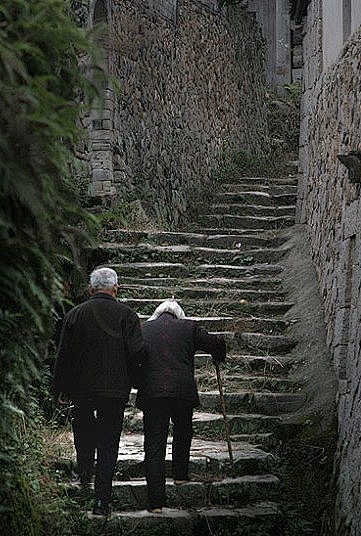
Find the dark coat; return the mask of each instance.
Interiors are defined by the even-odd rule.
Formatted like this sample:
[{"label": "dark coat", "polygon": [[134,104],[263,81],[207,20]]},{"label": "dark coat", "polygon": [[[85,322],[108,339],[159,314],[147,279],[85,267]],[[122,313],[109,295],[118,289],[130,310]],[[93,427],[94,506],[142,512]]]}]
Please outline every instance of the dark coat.
[{"label": "dark coat", "polygon": [[65,317],[62,329],[55,367],[53,385],[54,394],[62,392],[72,398],[97,396],[106,397],[128,398],[131,386],[130,373],[130,365],[132,361],[141,359],[144,351],[143,341],[139,319],[135,312],[106,293],[98,292],[85,302],[70,310]]},{"label": "dark coat", "polygon": [[144,367],[142,384],[139,389],[136,404],[139,408],[144,409],[147,405],[147,401],[154,398],[173,398],[188,401],[194,406],[199,405],[198,391],[194,377],[194,354],[198,349],[212,354],[213,359],[218,362],[224,361],[226,353],[226,346],[224,340],[219,337],[210,334],[195,321],[187,319],[177,319],[169,313],[163,313],[158,319],[143,323],[143,336],[148,357]]}]

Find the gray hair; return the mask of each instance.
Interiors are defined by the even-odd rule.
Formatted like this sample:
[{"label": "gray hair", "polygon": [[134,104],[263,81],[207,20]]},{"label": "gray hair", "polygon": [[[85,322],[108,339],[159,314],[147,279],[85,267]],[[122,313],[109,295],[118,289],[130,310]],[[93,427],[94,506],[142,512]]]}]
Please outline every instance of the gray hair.
[{"label": "gray hair", "polygon": [[178,319],[185,319],[185,313],[181,307],[176,300],[172,299],[168,299],[163,302],[159,305],[151,316],[148,320],[149,321],[157,319],[163,313],[167,312],[173,315]]},{"label": "gray hair", "polygon": [[93,288],[97,290],[104,289],[109,289],[113,287],[117,284],[118,279],[117,274],[113,269],[104,267],[102,268],[98,268],[93,271],[90,275],[90,284]]}]

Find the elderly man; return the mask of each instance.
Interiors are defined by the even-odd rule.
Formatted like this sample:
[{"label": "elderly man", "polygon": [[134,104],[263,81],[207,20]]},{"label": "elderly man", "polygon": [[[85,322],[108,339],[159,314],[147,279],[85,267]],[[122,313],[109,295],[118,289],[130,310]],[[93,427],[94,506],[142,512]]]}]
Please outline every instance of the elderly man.
[{"label": "elderly man", "polygon": [[90,299],[70,310],[65,317],[61,334],[54,374],[54,391],[60,395],[60,400],[66,398],[73,401],[73,429],[79,475],[81,484],[91,483],[96,449],[97,459],[95,479],[95,500],[93,511],[94,515],[108,515],[110,511],[112,480],[116,464],[125,408],[132,384],[131,374],[144,360],[144,349],[140,323],[136,313],[116,300],[118,288],[116,271],[108,268],[100,268],[93,271],[90,276]]},{"label": "elderly man", "polygon": [[139,408],[143,410],[145,466],[148,494],[148,509],[154,513],[161,513],[165,502],[165,459],[167,438],[170,418],[173,424],[172,463],[173,476],[175,484],[182,484],[189,479],[188,470],[192,431],[192,420],[193,408],[200,404],[194,374],[194,355],[197,350],[202,350],[212,355],[214,362],[218,363],[224,360],[226,355],[226,346],[223,338],[210,334],[195,321],[185,318],[185,313],[175,300],[165,300],[143,326],[143,335],[148,358],[144,366],[143,382],[139,388],[136,403]]}]

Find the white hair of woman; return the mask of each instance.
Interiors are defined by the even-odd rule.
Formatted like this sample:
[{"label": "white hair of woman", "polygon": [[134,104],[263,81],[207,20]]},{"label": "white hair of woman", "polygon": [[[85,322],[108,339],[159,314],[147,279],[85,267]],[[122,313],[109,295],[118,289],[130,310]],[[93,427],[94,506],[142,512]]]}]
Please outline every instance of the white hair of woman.
[{"label": "white hair of woman", "polygon": [[118,281],[117,273],[113,269],[104,267],[102,268],[98,268],[93,271],[90,275],[90,284],[93,289],[97,290],[106,289],[110,289],[116,285]]},{"label": "white hair of woman", "polygon": [[167,312],[174,316],[178,319],[185,319],[185,314],[183,310],[176,300],[172,299],[167,299],[158,306],[155,310],[151,316],[147,321],[151,321],[156,319],[162,314]]}]

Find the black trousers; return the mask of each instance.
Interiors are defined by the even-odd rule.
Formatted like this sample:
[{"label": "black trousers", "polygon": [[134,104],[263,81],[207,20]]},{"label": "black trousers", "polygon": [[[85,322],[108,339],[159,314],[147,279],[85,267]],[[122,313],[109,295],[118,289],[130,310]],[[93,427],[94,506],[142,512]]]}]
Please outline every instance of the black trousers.
[{"label": "black trousers", "polygon": [[81,478],[85,475],[92,475],[95,461],[95,452],[97,452],[97,460],[95,478],[95,499],[107,503],[111,500],[112,480],[118,456],[119,442],[123,423],[126,400],[115,398],[95,398],[74,400],[73,417],[73,427],[74,441],[77,457],[78,472]]},{"label": "black trousers", "polygon": [[159,398],[147,401],[147,406],[143,411],[144,434],[145,468],[148,496],[148,508],[159,508],[165,505],[165,464],[166,448],[170,419],[173,423],[172,464],[172,472],[174,480],[188,480],[188,470],[191,442],[193,433],[192,424],[193,407],[188,401],[168,398]]}]

